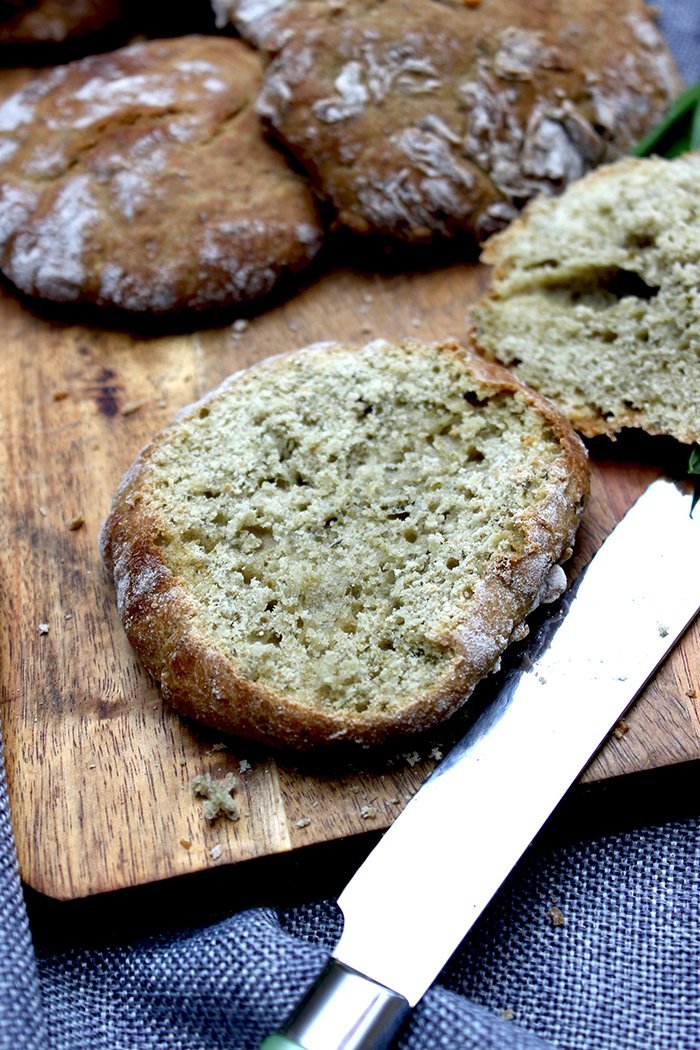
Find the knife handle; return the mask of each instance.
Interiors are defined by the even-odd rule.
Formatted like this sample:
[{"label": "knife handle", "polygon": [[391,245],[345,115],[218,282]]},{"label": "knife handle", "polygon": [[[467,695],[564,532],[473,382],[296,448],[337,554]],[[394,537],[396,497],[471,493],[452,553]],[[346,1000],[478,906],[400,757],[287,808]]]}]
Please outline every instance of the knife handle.
[{"label": "knife handle", "polygon": [[261,1046],[259,1050],[303,1050],[298,1044],[291,1041],[284,1036],[279,1034],[268,1037]]},{"label": "knife handle", "polygon": [[264,1042],[260,1050],[387,1050],[409,1011],[409,1004],[404,997],[337,961],[332,959],[285,1027],[283,1033],[272,1036]]}]

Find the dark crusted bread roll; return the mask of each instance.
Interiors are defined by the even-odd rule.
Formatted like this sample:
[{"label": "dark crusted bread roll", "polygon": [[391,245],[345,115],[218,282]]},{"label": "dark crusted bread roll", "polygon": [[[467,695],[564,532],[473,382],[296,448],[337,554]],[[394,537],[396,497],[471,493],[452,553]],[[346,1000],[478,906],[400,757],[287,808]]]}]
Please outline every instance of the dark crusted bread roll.
[{"label": "dark crusted bread roll", "polygon": [[240,30],[272,55],[259,105],[261,116],[306,169],[315,188],[334,206],[339,223],[356,231],[417,242],[459,234],[480,240],[509,223],[526,201],[541,192],[554,194],[595,166],[623,155],[659,118],[681,86],[671,55],[657,28],[652,10],[641,0],[485,0],[467,4],[462,0],[219,0],[222,21],[228,12]]},{"label": "dark crusted bread roll", "polygon": [[76,61],[41,74],[0,106],[0,270],[24,293],[56,301],[83,302],[152,314],[196,310],[249,300],[268,293],[284,276],[305,266],[319,249],[322,233],[314,199],[304,180],[291,170],[284,157],[265,141],[253,108],[263,75],[258,54],[239,40],[192,35],[143,43]]}]

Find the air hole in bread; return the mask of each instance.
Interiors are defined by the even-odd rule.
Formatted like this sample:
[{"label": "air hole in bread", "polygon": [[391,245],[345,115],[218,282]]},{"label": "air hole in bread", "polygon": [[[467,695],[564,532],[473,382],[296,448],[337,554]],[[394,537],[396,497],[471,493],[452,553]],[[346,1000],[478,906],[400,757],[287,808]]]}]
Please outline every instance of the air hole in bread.
[{"label": "air hole in bread", "polygon": [[606,308],[618,301],[630,297],[645,301],[653,299],[659,292],[659,286],[649,285],[639,273],[619,268],[597,270],[592,268],[580,277],[564,282],[550,282],[545,290],[550,294],[568,297],[573,304],[583,304],[596,308]]},{"label": "air hole in bread", "polygon": [[624,247],[635,250],[642,249],[647,249],[656,247],[657,242],[655,236],[651,233],[647,231],[637,230],[632,230],[627,233],[624,239]]},{"label": "air hole in bread", "polygon": [[474,407],[480,408],[488,404],[489,400],[489,396],[480,396],[477,392],[469,390],[463,394],[463,399],[468,403]]},{"label": "air hole in bread", "polygon": [[539,270],[550,270],[557,269],[560,264],[558,260],[554,259],[546,259],[542,260],[538,260],[524,264],[522,268],[524,271],[531,272]]},{"label": "air hole in bread", "polygon": [[610,274],[607,278],[602,276],[599,283],[602,288],[612,294],[615,298],[620,299],[630,296],[645,300],[650,300],[659,294],[659,285],[649,285],[639,273],[630,270],[618,269]]}]

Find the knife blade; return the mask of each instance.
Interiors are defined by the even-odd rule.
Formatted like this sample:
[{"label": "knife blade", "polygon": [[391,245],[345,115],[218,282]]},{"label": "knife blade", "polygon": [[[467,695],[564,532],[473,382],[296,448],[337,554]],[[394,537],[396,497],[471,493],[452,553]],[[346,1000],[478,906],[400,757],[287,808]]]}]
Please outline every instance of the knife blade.
[{"label": "knife blade", "polygon": [[345,925],[329,965],[281,1033],[266,1040],[261,1050],[386,1050],[412,1006],[418,1002],[570,786],[698,612],[700,601],[700,520],[691,516],[691,496],[669,480],[653,482],[611,533],[551,618],[544,621],[521,663],[506,676],[498,694],[439,765],[369,855],[338,898]]}]

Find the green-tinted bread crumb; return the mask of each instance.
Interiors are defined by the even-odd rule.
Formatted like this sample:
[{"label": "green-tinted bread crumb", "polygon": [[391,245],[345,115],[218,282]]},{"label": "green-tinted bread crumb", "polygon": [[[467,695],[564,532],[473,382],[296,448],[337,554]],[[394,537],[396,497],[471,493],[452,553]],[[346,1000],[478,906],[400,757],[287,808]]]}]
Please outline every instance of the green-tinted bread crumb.
[{"label": "green-tinted bread crumb", "polygon": [[213,779],[210,773],[197,775],[192,781],[192,790],[195,797],[201,797],[205,799],[202,807],[204,816],[209,821],[213,823],[221,814],[231,820],[238,820],[240,815],[237,803],[232,796],[236,784],[236,780],[233,774],[229,773],[221,779]]}]

